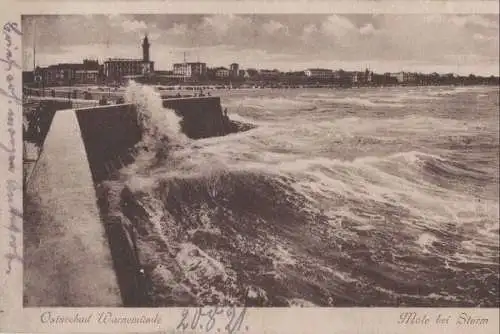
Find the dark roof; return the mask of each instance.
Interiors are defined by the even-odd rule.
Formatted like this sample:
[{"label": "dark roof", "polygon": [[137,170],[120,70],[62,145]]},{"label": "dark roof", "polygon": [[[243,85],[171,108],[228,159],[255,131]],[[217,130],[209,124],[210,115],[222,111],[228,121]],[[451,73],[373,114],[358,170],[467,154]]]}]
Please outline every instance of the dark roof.
[{"label": "dark roof", "polygon": [[75,69],[79,68],[84,65],[83,64],[65,63],[58,63],[60,64],[49,65],[47,68],[53,69],[51,68],[69,69]]},{"label": "dark roof", "polygon": [[307,70],[314,71],[327,71],[331,72],[334,71],[330,69],[318,68],[310,68]]},{"label": "dark roof", "polygon": [[100,65],[96,62],[86,62],[84,63],[61,63],[47,66],[48,69],[59,69],[63,70],[67,69],[78,70],[98,70]]},{"label": "dark roof", "polygon": [[206,63],[202,62],[185,62],[180,63],[174,63],[174,66],[189,65],[205,65],[206,67]]}]

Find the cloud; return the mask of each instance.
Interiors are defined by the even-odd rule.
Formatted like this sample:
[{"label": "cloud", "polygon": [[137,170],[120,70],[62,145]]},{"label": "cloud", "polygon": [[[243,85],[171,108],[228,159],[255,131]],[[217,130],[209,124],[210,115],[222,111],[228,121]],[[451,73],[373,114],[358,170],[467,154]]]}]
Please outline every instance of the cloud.
[{"label": "cloud", "polygon": [[[361,15],[357,14],[343,15],[306,14],[302,15],[185,15],[90,15],[36,16],[37,26],[37,54],[48,53],[55,62],[58,54],[65,60],[69,58],[69,49],[78,52],[72,56],[79,59],[93,53],[94,46],[100,56],[121,56],[127,52],[133,57],[140,56],[140,44],[143,33],[147,32],[152,42],[152,58],[164,68],[169,68],[170,62],[182,60],[182,52],[187,51],[212,65],[226,65],[227,61],[240,63],[244,66],[260,66],[272,68],[296,68],[303,65],[313,66],[342,64],[346,61],[359,64],[378,64],[415,67],[423,64],[465,68],[483,65],[473,63],[474,59],[482,59],[498,61],[498,17],[494,15],[428,15],[424,14],[406,15]],[[35,16],[23,18],[23,44],[32,45],[32,26]],[[444,55],[462,55],[455,57],[444,57]]]},{"label": "cloud", "polygon": [[359,30],[360,34],[363,35],[370,35],[374,33],[375,33],[375,29],[373,25],[370,23],[363,25]]},{"label": "cloud", "polygon": [[173,27],[165,32],[167,33],[167,34],[175,36],[183,36],[187,34],[189,32],[187,24],[183,24],[175,23]]},{"label": "cloud", "polygon": [[225,38],[229,38],[232,36],[239,36],[243,35],[251,29],[252,22],[249,18],[235,15],[214,15],[205,17],[203,21],[199,27],[199,31],[205,34],[204,35],[208,34],[217,38],[215,39],[220,41]]},{"label": "cloud", "polygon": [[343,37],[350,33],[354,32],[357,30],[355,25],[351,21],[345,17],[337,15],[332,15],[327,18],[321,25],[321,30],[325,35],[329,35],[339,37]]},{"label": "cloud", "polygon": [[121,26],[125,32],[129,32],[144,31],[148,28],[145,22],[141,21],[131,20],[126,19],[121,22]]},{"label": "cloud", "polygon": [[474,40],[482,42],[487,42],[491,41],[492,42],[498,40],[498,37],[496,36],[486,36],[482,34],[478,33],[477,33],[473,35]]},{"label": "cloud", "polygon": [[469,15],[465,16],[450,16],[449,21],[460,27],[473,26],[477,26],[481,27],[486,28],[498,29],[499,24],[493,20],[487,19],[486,17],[478,15]]},{"label": "cloud", "polygon": [[319,32],[319,30],[315,24],[309,24],[305,26],[304,26],[301,37],[301,41],[302,40],[307,42],[311,37],[312,36],[317,35]]},{"label": "cloud", "polygon": [[274,34],[283,34],[287,35],[289,31],[288,32],[288,27],[281,23],[273,20],[270,21],[262,25],[262,28],[265,33],[273,35]]}]

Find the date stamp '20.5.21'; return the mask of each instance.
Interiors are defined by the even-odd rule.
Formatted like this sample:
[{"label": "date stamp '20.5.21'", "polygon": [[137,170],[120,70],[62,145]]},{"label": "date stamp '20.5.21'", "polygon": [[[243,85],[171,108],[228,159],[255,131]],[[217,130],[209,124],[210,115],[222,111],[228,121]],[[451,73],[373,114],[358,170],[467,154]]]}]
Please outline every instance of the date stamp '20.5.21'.
[{"label": "date stamp '20.5.21'", "polygon": [[247,311],[246,307],[239,309],[232,307],[228,308],[218,307],[209,308],[200,307],[196,308],[187,308],[182,311],[181,318],[175,330],[184,331],[193,330],[191,331],[220,332],[232,334],[235,333],[248,331],[248,326],[244,324]]}]

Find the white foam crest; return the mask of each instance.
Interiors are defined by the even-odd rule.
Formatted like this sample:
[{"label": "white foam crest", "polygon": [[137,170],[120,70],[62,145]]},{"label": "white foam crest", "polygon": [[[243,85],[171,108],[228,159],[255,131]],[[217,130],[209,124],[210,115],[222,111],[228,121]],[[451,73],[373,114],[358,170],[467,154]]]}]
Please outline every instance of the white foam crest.
[{"label": "white foam crest", "polygon": [[[376,157],[360,158],[353,161],[346,161],[324,158],[306,159],[284,162],[272,165],[254,163],[252,167],[278,174],[287,174],[299,180],[294,188],[305,195],[314,202],[334,196],[344,199],[365,202],[374,202],[399,208],[423,222],[428,226],[434,226],[439,229],[444,224],[452,223],[458,226],[468,222],[483,219],[491,220],[498,216],[496,203],[472,204],[470,196],[444,189],[418,178],[417,180],[403,178],[398,174],[389,173],[385,168],[384,164],[379,167],[378,162],[389,162],[395,159],[401,159],[401,169],[407,165],[418,164],[426,158],[435,156],[419,152],[411,151],[382,157]],[[366,223],[365,219],[352,212],[345,217],[352,218],[356,216],[359,222]],[[411,171],[411,166],[408,166],[408,173],[418,175],[418,171]],[[338,216],[340,212],[336,209],[333,215]],[[325,169],[330,171],[331,175],[325,173]],[[406,224],[413,224],[410,220]]]},{"label": "white foam crest", "polygon": [[363,94],[362,97],[373,99],[377,102],[394,103],[405,103],[412,100],[425,101],[441,99],[437,96],[431,96],[420,93],[422,92],[409,91],[407,92],[398,92],[397,95],[391,94],[393,95],[381,95],[370,93]]},{"label": "white foam crest", "polygon": [[230,115],[229,114],[231,120],[244,123],[252,123],[250,124],[260,123],[259,121],[251,118],[245,117],[237,113],[231,112]]},{"label": "white foam crest", "polygon": [[187,141],[187,137],[181,132],[180,123],[181,118],[176,115],[174,111],[163,107],[163,103],[161,97],[158,93],[152,86],[142,85],[135,82],[131,81],[125,89],[125,101],[129,103],[133,103],[137,106],[139,122],[143,130],[144,140],[154,142],[166,136],[171,144],[182,144]]},{"label": "white foam crest", "polygon": [[445,87],[447,86],[436,89],[431,89],[427,90],[427,94],[431,95],[432,96],[446,96],[469,92],[482,92],[495,91],[499,88],[495,87],[491,87],[485,86],[486,87],[476,86],[453,87]]},{"label": "white foam crest", "polygon": [[252,107],[260,109],[269,110],[277,110],[300,109],[315,109],[316,107],[313,103],[282,97],[246,97],[238,100],[238,105],[248,107]]},{"label": "white foam crest", "polygon": [[329,124],[332,132],[350,135],[364,135],[368,134],[381,137],[394,137],[400,141],[403,132],[405,136],[426,134],[438,132],[441,135],[459,134],[464,135],[470,134],[471,130],[478,126],[482,125],[481,121],[470,122],[466,124],[462,121],[450,119],[415,115],[403,117],[402,118],[386,119],[351,117],[340,118]]},{"label": "white foam crest", "polygon": [[429,248],[434,242],[438,241],[437,237],[430,233],[422,233],[417,239],[415,242],[421,247],[424,253],[428,253],[430,252]]},{"label": "white foam crest", "polygon": [[367,98],[355,97],[344,97],[340,98],[336,97],[322,97],[321,100],[326,101],[332,102],[338,104],[346,104],[367,107],[387,107],[391,108],[398,107],[402,107],[405,105],[397,102],[388,100],[384,100],[378,97],[376,100]]}]

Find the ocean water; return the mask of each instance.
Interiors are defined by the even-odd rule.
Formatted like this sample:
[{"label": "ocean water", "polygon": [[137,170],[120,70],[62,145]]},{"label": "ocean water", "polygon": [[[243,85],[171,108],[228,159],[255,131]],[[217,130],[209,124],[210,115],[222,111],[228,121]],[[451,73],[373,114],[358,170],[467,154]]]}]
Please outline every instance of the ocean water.
[{"label": "ocean water", "polygon": [[176,114],[162,108],[158,96],[151,87],[132,85],[127,90],[127,100],[140,104],[146,135],[135,163],[121,170],[120,179],[105,182],[122,204],[117,209],[132,221],[138,233],[139,255],[151,283],[150,292],[155,306],[214,305],[299,306],[499,306],[499,96],[498,87],[470,87],[374,88],[341,90],[313,89],[238,91],[222,93],[222,103],[231,119],[257,125],[252,130],[222,137],[192,140],[181,134]]}]

